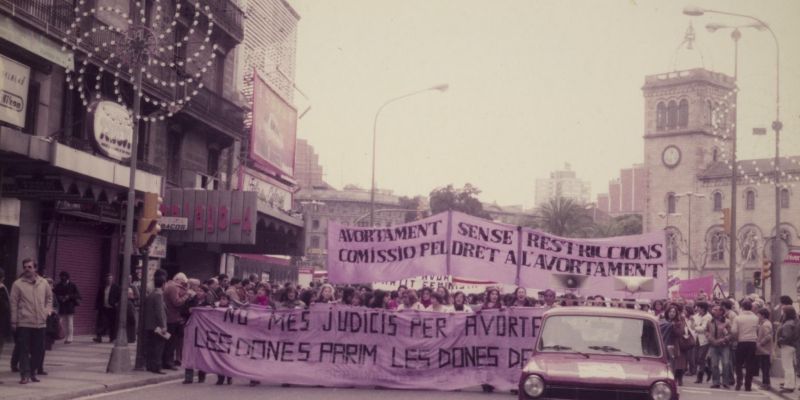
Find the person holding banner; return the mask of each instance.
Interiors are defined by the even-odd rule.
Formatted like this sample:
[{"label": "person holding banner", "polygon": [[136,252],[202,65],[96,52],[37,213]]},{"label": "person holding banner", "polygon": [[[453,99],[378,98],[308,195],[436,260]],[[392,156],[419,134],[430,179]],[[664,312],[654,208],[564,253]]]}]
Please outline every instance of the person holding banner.
[{"label": "person holding banner", "polygon": [[444,303],[443,297],[437,292],[431,294],[431,305],[427,311],[438,312],[446,313],[451,311],[450,307]]},{"label": "person holding banner", "polygon": [[437,293],[441,296],[442,300],[442,304],[447,305],[449,305],[451,301],[450,300],[450,295],[448,290],[444,286],[441,286],[437,287],[436,292]]},{"label": "person holding banner", "polygon": [[556,303],[556,293],[551,288],[541,292],[544,302],[543,308],[548,309],[553,308],[558,306]]},{"label": "person holding banner", "polygon": [[420,298],[419,303],[420,309],[426,311],[430,311],[432,299],[431,299],[433,291],[430,287],[423,287],[420,291]]},{"label": "person holding banner", "polygon": [[321,303],[326,304],[335,303],[334,293],[334,289],[332,285],[328,284],[323,284],[320,289],[319,295],[315,301],[315,303]]},{"label": "person holding banner", "polygon": [[405,294],[402,305],[401,303],[398,307],[397,311],[412,310],[422,310],[421,306],[418,302],[416,291],[412,290],[408,290]]},{"label": "person holding banner", "polygon": [[453,296],[453,305],[452,307],[454,312],[463,313],[472,313],[473,311],[470,305],[466,303],[466,297],[464,293],[458,290]]},{"label": "person holding banner", "polygon": [[298,299],[298,293],[296,288],[290,286],[284,290],[281,296],[280,302],[280,309],[302,309],[306,308],[306,304],[302,301]]},{"label": "person holding banner", "polygon": [[514,301],[511,306],[518,307],[533,307],[537,304],[535,301],[527,297],[527,292],[525,288],[521,287],[517,287],[514,293]]}]

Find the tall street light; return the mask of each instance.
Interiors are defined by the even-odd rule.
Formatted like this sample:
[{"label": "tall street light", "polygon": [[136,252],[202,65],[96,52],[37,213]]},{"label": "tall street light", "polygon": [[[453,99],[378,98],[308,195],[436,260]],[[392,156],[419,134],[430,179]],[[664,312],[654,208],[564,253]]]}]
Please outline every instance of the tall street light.
[{"label": "tall street light", "polygon": [[[709,9],[693,6],[688,6],[684,8],[683,13],[690,16],[701,16],[707,13],[735,16],[748,19],[757,23],[758,27],[765,29],[769,31],[774,41],[776,50],[776,61],[775,65],[776,71],[776,93],[775,102],[776,108],[775,115],[775,119],[772,123],[772,128],[775,133],[775,156],[774,160],[775,168],[775,238],[772,244],[772,255],[773,267],[770,284],[771,288],[771,297],[773,304],[778,304],[779,298],[781,294],[780,286],[781,282],[781,266],[779,236],[780,238],[780,157],[779,146],[780,132],[783,126],[780,120],[780,49],[778,39],[774,32],[767,23],[756,17],[749,15]],[[733,219],[736,214],[736,210],[732,208],[731,213]],[[734,177],[736,174],[737,166],[734,164]],[[735,240],[735,236],[731,236],[731,240]],[[732,230],[735,225],[732,223]]]},{"label": "tall street light", "polygon": [[[729,281],[733,282],[730,286],[729,291],[735,294],[736,284],[735,286],[736,277],[735,277],[737,253],[737,218],[735,210],[737,209],[738,189],[737,142],[738,138],[737,134],[738,130],[737,119],[738,111],[734,107],[733,116],[731,161],[733,166],[732,170],[731,191],[731,210],[734,210],[730,215],[730,235]],[[732,30],[731,37],[734,42],[734,81],[738,87],[738,47],[741,36],[740,28],[752,28],[760,31],[765,29],[761,23],[754,23],[743,25],[728,25],[716,23],[710,23],[705,26],[709,33],[713,33],[719,30],[728,29]],[[742,269],[742,282],[744,282],[744,266]]]},{"label": "tall street light", "polygon": [[689,262],[687,266],[687,279],[691,279],[691,272],[692,268],[695,268],[693,256],[692,251],[692,200],[694,197],[701,198],[707,197],[703,194],[688,192],[683,194],[679,194],[674,197],[678,198],[683,197],[688,197],[688,254]]},{"label": "tall street light", "polygon": [[375,193],[375,174],[376,152],[376,146],[377,126],[378,118],[382,110],[388,105],[396,101],[429,91],[435,91],[444,92],[448,90],[449,85],[445,83],[424,89],[405,94],[388,100],[379,107],[374,118],[372,150],[372,173],[370,197],[370,227],[374,226],[374,215]]}]

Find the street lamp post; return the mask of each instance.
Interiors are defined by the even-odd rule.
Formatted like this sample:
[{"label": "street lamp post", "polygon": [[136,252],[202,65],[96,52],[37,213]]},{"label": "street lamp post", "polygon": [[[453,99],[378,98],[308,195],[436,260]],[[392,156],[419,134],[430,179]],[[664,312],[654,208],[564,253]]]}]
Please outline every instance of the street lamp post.
[{"label": "street lamp post", "polygon": [[[112,373],[126,372],[131,369],[126,329],[127,321],[127,300],[133,251],[133,225],[136,191],[139,128],[141,124],[170,117],[191,100],[204,85],[200,78],[212,66],[217,45],[210,43],[214,24],[210,6],[195,4],[194,16],[189,19],[190,26],[200,29],[201,6],[205,11],[207,30],[203,40],[195,50],[194,55],[186,55],[178,62],[160,62],[161,67],[176,71],[179,67],[186,73],[184,66],[195,65],[198,70],[191,79],[176,76],[164,79],[162,75],[152,73],[150,68],[158,66],[152,59],[173,55],[173,45],[179,47],[190,44],[191,34],[167,44],[165,39],[174,35],[174,26],[182,16],[180,3],[175,3],[173,18],[169,18],[164,8],[156,1],[146,3],[137,1],[128,12],[112,6],[86,6],[83,1],[76,5],[74,21],[64,33],[62,51],[71,48],[72,52],[85,54],[83,62],[67,72],[66,79],[70,88],[76,87],[84,107],[89,107],[89,100],[102,100],[101,82],[104,73],[113,74],[114,91],[118,105],[126,104],[119,89],[120,75],[128,75],[133,89],[129,170],[129,176],[124,233],[123,260],[120,283],[121,288],[116,338],[106,371]],[[146,79],[155,86],[175,88],[174,97],[171,101],[161,101],[142,94]],[[97,64],[98,76],[95,80],[94,93],[87,93],[85,74],[92,57]],[[121,19],[120,26],[113,24],[95,26],[96,15],[100,12],[114,14]],[[143,100],[161,111],[156,111],[146,116],[141,114]],[[147,267],[146,263],[143,267],[143,293],[146,293]],[[143,347],[141,339],[137,348]]]},{"label": "street lamp post", "polygon": [[701,198],[705,198],[705,195],[691,192],[676,195],[675,197],[688,197],[688,255],[689,261],[687,265],[687,279],[691,279],[691,272],[692,268],[695,268],[693,256],[692,251],[692,200],[694,197]]},{"label": "street lamp post", "polygon": [[442,84],[402,95],[388,100],[379,107],[375,115],[373,129],[372,154],[372,172],[370,198],[370,227],[374,226],[374,214],[375,192],[375,174],[376,152],[376,144],[377,126],[378,118],[382,110],[388,105],[396,101],[422,93],[430,91],[435,91],[444,92],[448,90],[449,86],[448,84]]},{"label": "street lamp post", "polygon": [[[776,50],[776,56],[775,71],[776,75],[775,120],[771,123],[772,128],[775,133],[775,156],[774,160],[775,168],[775,238],[772,244],[772,255],[773,267],[770,284],[771,288],[771,296],[772,304],[778,304],[781,293],[780,287],[781,281],[781,266],[779,238],[780,234],[780,156],[779,148],[780,134],[783,125],[780,119],[780,49],[778,40],[776,35],[767,23],[756,17],[749,15],[709,9],[693,6],[688,6],[684,8],[683,13],[690,16],[701,16],[707,13],[735,16],[748,19],[757,23],[759,27],[769,31],[774,41]],[[736,210],[731,210],[732,215],[735,215]]]}]

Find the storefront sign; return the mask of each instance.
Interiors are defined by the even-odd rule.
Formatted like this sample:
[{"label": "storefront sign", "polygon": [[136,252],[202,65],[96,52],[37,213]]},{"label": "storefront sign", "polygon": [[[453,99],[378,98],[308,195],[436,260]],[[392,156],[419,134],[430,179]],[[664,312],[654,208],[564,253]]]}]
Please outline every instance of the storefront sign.
[{"label": "storefront sign", "polygon": [[0,120],[25,129],[26,108],[28,97],[28,90],[30,75],[30,67],[0,55]]},{"label": "storefront sign", "polygon": [[292,192],[282,185],[276,183],[271,179],[255,170],[248,168],[243,168],[243,179],[242,186],[245,190],[258,192],[258,204],[260,209],[267,208],[278,209],[288,211],[292,210]]},{"label": "storefront sign", "polygon": [[160,217],[159,220],[159,224],[162,230],[179,231],[184,231],[188,230],[188,218],[184,217]]},{"label": "storefront sign", "polygon": [[129,110],[123,106],[111,101],[100,101],[90,106],[89,111],[93,116],[92,132],[94,141],[100,151],[105,155],[111,158],[122,161],[131,158],[132,146],[133,123],[131,114]]},{"label": "storefront sign", "polygon": [[14,226],[18,227],[20,220],[20,211],[21,203],[19,199],[13,198],[0,198],[0,225],[7,225]]},{"label": "storefront sign", "polygon": [[161,209],[163,217],[179,217],[187,219],[186,231],[169,230],[165,232],[170,240],[182,242],[234,244],[255,244],[255,239],[257,204],[257,193],[253,192],[182,189],[167,190]]},{"label": "storefront sign", "polygon": [[294,168],[295,146],[297,118],[297,111],[274,90],[254,71],[253,76],[253,95],[250,157],[259,166],[267,172],[279,172],[292,176]]},{"label": "storefront sign", "polygon": [[153,258],[166,258],[167,250],[167,246],[168,242],[167,237],[163,236],[156,236],[155,240],[154,240],[149,249],[149,256]]}]

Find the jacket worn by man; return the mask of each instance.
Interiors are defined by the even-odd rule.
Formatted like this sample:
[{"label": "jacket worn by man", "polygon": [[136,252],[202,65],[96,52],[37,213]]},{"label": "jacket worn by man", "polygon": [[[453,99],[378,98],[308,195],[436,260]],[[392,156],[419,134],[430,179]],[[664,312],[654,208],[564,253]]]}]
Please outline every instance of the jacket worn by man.
[{"label": "jacket worn by man", "polygon": [[77,287],[71,280],[66,282],[60,282],[55,285],[54,292],[59,305],[59,314],[64,315],[75,314],[75,307],[79,305],[81,297]]},{"label": "jacket worn by man", "polygon": [[143,327],[146,330],[155,330],[158,326],[162,329],[167,329],[167,323],[166,310],[163,298],[163,292],[162,288],[158,288],[146,296],[144,303],[145,310],[145,317]]},{"label": "jacket worn by man", "polygon": [[45,328],[48,316],[52,313],[53,296],[51,287],[45,279],[36,275],[32,281],[23,277],[16,280],[13,285],[10,296],[11,318],[11,325],[12,329],[23,328]]},{"label": "jacket worn by man", "polygon": [[780,347],[787,346],[794,346],[797,341],[797,337],[796,320],[785,320],[780,326],[778,330],[777,339],[777,345]]},{"label": "jacket worn by man", "polygon": [[759,324],[758,329],[758,337],[756,351],[756,355],[770,355],[773,350],[773,331],[772,324],[769,320],[765,320]]},{"label": "jacket worn by man", "polygon": [[711,347],[724,347],[729,346],[733,338],[731,327],[727,320],[723,321],[715,318],[707,324],[706,336]]},{"label": "jacket worn by man", "polygon": [[164,287],[164,302],[166,306],[166,313],[167,323],[173,324],[186,322],[181,314],[185,304],[189,300],[190,296],[187,288],[178,282],[173,280],[166,283]]}]

